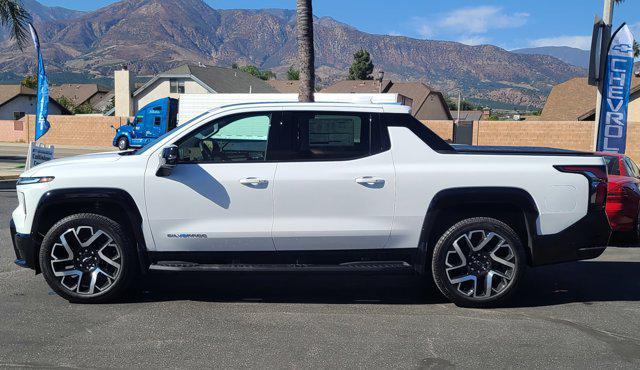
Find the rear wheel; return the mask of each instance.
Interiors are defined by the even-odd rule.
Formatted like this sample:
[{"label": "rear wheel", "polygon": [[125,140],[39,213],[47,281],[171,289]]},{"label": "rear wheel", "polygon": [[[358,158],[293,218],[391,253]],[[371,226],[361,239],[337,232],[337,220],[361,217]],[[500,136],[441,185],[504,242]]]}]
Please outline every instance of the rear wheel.
[{"label": "rear wheel", "polygon": [[480,217],[463,220],[457,223],[450,228],[443,234],[435,245],[432,263],[432,269],[435,283],[441,292],[457,305],[471,307],[483,307],[497,305],[505,301],[514,291],[522,278],[525,267],[525,256],[521,240],[509,226],[498,220],[490,218]]},{"label": "rear wheel", "polygon": [[65,218],[54,225],[44,238],[39,255],[41,269],[48,284],[58,295],[72,302],[85,303],[100,303],[110,301],[120,297],[129,287],[137,271],[137,265],[133,242],[126,231],[116,222],[106,217],[94,214],[77,214]]},{"label": "rear wheel", "polygon": [[127,138],[125,137],[120,137],[117,142],[117,143],[119,150],[127,150],[129,147],[129,143]]}]

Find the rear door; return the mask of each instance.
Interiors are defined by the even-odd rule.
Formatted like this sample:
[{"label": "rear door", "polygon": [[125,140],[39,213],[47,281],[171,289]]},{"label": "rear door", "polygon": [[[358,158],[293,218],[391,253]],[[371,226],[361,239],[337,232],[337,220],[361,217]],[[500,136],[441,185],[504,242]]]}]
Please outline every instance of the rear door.
[{"label": "rear door", "polygon": [[275,177],[274,198],[274,222],[273,235],[276,249],[280,251],[293,250],[336,250],[384,248],[389,238],[394,214],[395,174],[390,150],[381,150],[378,113],[325,112],[321,111],[285,111],[283,122],[279,125],[269,153],[270,159],[278,163]]}]

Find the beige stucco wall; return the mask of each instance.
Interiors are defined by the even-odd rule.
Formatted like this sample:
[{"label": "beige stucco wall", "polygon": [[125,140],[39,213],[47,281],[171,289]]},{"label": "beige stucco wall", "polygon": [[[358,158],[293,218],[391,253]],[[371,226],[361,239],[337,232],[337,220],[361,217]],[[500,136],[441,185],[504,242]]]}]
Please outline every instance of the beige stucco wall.
[{"label": "beige stucco wall", "polygon": [[[0,107],[0,120],[14,120],[13,112],[24,112],[27,114],[35,114],[36,112],[37,98],[34,96],[26,96],[22,95],[8,102]],[[49,102],[49,114],[54,115],[60,115],[62,112],[58,105]]]},{"label": "beige stucco wall", "polygon": [[640,122],[640,92],[633,94],[630,98],[628,106],[628,121],[631,122]]},{"label": "beige stucco wall", "polygon": [[[134,111],[135,111],[156,100],[169,97],[179,99],[179,94],[170,92],[170,79],[166,78],[161,78],[156,81],[150,86],[148,87],[141,93],[134,98]],[[208,90],[197,82],[190,79],[178,79],[185,82],[185,94],[204,94],[208,93]]]}]

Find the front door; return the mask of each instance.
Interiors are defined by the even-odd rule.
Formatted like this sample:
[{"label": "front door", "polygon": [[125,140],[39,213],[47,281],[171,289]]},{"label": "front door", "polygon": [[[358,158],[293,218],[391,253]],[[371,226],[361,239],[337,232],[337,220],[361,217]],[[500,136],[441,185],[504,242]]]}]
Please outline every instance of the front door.
[{"label": "front door", "polygon": [[285,113],[284,123],[278,127],[282,132],[275,135],[280,141],[269,155],[279,163],[276,171],[274,192],[275,216],[273,233],[276,250],[329,250],[374,249],[384,248],[388,241],[394,216],[395,174],[391,153],[380,145],[378,114],[334,112],[294,112]]},{"label": "front door", "polygon": [[157,251],[274,251],[271,231],[273,224],[273,188],[276,164],[266,162],[266,153],[271,122],[280,121],[280,113],[261,112],[223,117],[199,127],[178,141],[180,157],[179,162],[170,175],[165,177],[156,176],[157,163],[150,159],[145,182],[147,213]]}]

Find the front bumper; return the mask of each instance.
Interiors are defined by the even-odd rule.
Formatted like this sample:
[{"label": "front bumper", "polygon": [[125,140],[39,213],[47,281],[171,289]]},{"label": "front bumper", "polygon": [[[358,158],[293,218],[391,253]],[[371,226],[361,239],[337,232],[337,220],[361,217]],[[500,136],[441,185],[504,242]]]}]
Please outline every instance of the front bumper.
[{"label": "front bumper", "polygon": [[14,250],[16,257],[15,263],[19,266],[32,269],[37,271],[37,266],[35,252],[36,249],[33,242],[31,235],[17,233],[13,219],[10,222],[10,232]]},{"label": "front bumper", "polygon": [[597,208],[588,210],[587,215],[571,226],[557,234],[545,235],[538,235],[533,237],[531,248],[532,265],[535,266],[597,258],[604,253],[608,244],[611,233],[611,228],[604,208]]}]

